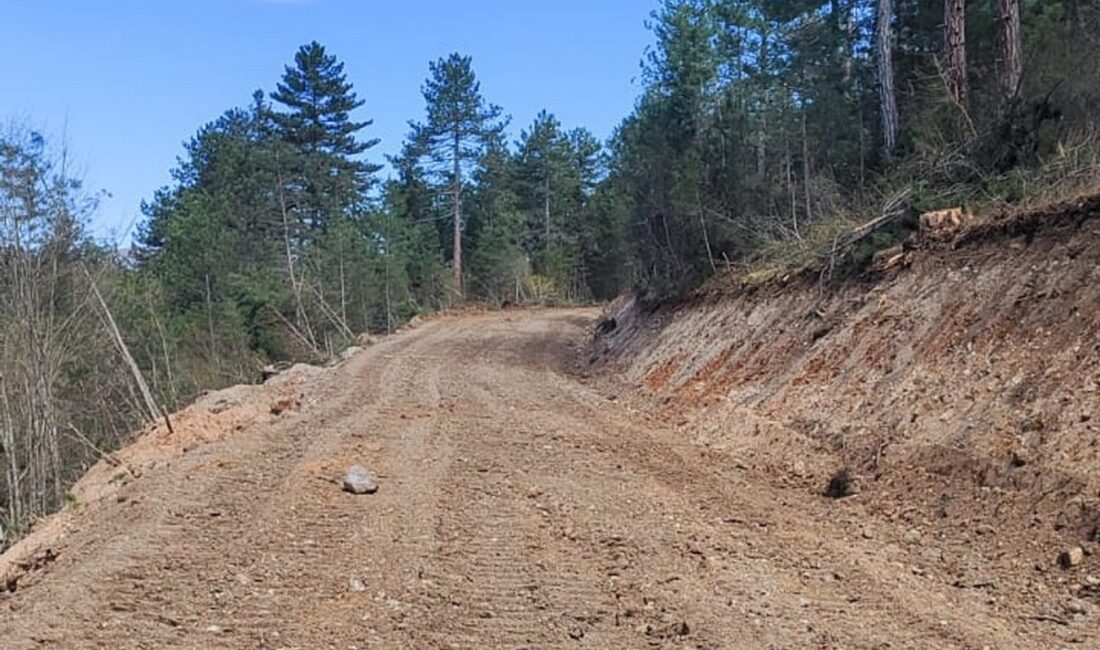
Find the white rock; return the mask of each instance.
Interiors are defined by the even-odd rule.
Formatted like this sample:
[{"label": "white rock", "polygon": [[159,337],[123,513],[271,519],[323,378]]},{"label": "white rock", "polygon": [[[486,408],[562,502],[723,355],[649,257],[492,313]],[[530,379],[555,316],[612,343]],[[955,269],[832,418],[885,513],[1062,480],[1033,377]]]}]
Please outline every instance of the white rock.
[{"label": "white rock", "polygon": [[348,492],[354,494],[374,494],[378,489],[377,484],[372,474],[362,465],[355,465],[346,472],[343,484],[343,489]]}]

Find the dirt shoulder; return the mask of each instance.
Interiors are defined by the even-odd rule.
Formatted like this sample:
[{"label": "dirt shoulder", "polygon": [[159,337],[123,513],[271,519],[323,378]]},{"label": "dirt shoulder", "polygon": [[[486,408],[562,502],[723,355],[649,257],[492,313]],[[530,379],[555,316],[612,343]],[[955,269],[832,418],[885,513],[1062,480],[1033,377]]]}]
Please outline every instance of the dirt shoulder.
[{"label": "dirt shoulder", "polygon": [[[1100,200],[1090,199],[1050,212],[1021,215],[981,226],[952,239],[922,243],[900,268],[831,285],[803,276],[757,288],[719,288],[678,304],[648,309],[627,301],[615,307],[616,331],[598,338],[587,359],[595,374],[620,374],[643,392],[654,416],[684,437],[746,469],[764,483],[790,487],[809,499],[820,495],[841,468],[852,477],[854,496],[837,502],[837,515],[856,529],[871,525],[885,526],[881,546],[898,550],[892,561],[908,564],[920,579],[954,585],[959,595],[1019,620],[1019,634],[1050,632],[1065,645],[1099,643],[1093,632],[1100,605],[1100,478],[1100,238]],[[1058,556],[1081,549],[1080,563],[1063,570]],[[999,647],[1031,647],[1020,642]]]}]

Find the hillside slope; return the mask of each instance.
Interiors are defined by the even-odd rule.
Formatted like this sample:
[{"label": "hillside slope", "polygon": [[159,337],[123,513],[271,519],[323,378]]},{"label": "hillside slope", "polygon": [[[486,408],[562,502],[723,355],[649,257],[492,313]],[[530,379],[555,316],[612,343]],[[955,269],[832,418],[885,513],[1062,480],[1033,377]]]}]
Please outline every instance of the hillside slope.
[{"label": "hillside slope", "polygon": [[[589,362],[613,366],[656,399],[656,411],[681,434],[755,472],[762,482],[796,487],[809,499],[821,494],[837,471],[848,469],[857,495],[838,502],[838,510],[896,526],[894,536],[882,541],[903,548],[902,561],[918,560],[921,575],[960,585],[973,585],[994,607],[1010,592],[1034,600],[1039,623],[1072,630],[1084,601],[1098,602],[1100,565],[1094,557],[1100,524],[1100,199],[976,227],[951,241],[928,243],[911,255],[908,267],[825,286],[807,274],[761,287],[707,291],[681,303],[646,309],[630,299],[611,311],[616,328],[595,340]],[[1055,567],[1059,552],[1080,545],[1086,553],[1084,563],[1067,571]]]}]

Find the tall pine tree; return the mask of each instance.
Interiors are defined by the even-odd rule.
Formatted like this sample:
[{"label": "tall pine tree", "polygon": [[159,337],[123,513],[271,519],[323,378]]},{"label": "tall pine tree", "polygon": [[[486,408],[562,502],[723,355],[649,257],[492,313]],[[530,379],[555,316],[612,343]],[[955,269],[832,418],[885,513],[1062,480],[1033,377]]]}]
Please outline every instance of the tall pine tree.
[{"label": "tall pine tree", "polygon": [[522,132],[518,144],[517,169],[517,183],[523,210],[528,216],[528,225],[530,229],[529,250],[532,254],[546,256],[550,249],[562,236],[563,216],[576,196],[566,187],[571,179],[570,166],[573,162],[569,142],[557,119],[544,110],[539,113],[530,127]]},{"label": "tall pine tree", "polygon": [[456,292],[461,296],[463,292],[462,280],[463,183],[487,149],[488,144],[503,131],[505,124],[501,119],[501,108],[486,103],[480,92],[480,85],[473,71],[471,58],[455,53],[430,64],[430,76],[421,89],[426,103],[427,120],[422,123],[411,123],[412,131],[411,139],[418,149],[419,155],[428,161],[439,182],[451,199],[451,217],[453,221],[453,252],[452,271]]},{"label": "tall pine tree", "polygon": [[313,228],[324,230],[329,220],[345,216],[372,182],[371,176],[381,168],[364,160],[360,156],[378,143],[379,139],[357,140],[356,134],[374,123],[370,120],[358,122],[352,120],[351,113],[363,105],[344,73],[344,64],[328,53],[322,45],[315,41],[301,47],[296,54],[293,66],[286,66],[282,79],[270,97],[285,109],[272,115],[280,137],[295,147],[299,154],[297,165],[302,187],[297,203],[300,217]]}]

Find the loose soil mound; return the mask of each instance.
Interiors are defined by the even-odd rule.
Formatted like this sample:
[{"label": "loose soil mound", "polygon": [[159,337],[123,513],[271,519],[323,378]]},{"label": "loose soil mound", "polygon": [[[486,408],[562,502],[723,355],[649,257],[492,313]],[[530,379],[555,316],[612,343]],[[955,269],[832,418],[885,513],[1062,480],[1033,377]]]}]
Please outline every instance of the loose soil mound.
[{"label": "loose soil mound", "polygon": [[48,555],[67,535],[75,520],[77,511],[116,495],[124,486],[150,472],[169,465],[176,459],[203,445],[220,440],[250,425],[269,423],[299,408],[310,392],[309,386],[324,370],[320,368],[299,363],[261,385],[239,385],[207,393],[183,410],[169,416],[171,431],[165,421],[158,421],[135,433],[131,444],[97,462],[69,491],[70,507],[37,523],[31,533],[0,556],[0,585],[17,586],[29,567],[35,568],[34,558]]}]

